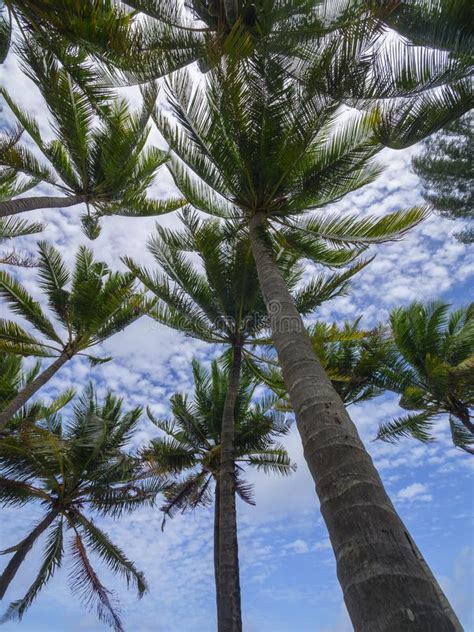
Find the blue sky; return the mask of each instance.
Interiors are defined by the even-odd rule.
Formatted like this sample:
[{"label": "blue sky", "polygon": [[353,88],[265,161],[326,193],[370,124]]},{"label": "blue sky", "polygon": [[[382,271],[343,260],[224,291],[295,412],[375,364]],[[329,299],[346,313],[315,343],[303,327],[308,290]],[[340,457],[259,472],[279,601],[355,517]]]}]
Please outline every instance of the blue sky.
[{"label": "blue sky", "polygon": [[[335,564],[310,477],[306,469],[297,433],[294,429],[285,442],[299,469],[288,479],[269,478],[262,473],[249,473],[248,479],[255,483],[256,507],[238,505],[245,632],[347,632],[351,629],[335,574]],[[467,631],[474,630],[472,607],[473,497],[472,458],[452,448],[445,418],[437,426],[438,441],[429,447],[408,439],[396,446],[373,442],[378,423],[399,414],[396,399],[385,396],[350,410],[397,508],[453,604]],[[151,592],[140,601],[98,564],[101,579],[119,594],[126,629],[135,632],[209,632],[215,629],[212,547],[212,512],[207,509],[169,521],[163,534],[160,529],[161,517],[158,511],[145,510],[116,521],[98,521],[147,575]],[[317,316],[331,322],[363,316],[362,324],[370,326],[385,318],[392,307],[415,300],[443,298],[458,306],[472,300],[473,252],[453,238],[452,233],[461,226],[433,216],[402,240],[373,250],[377,257],[357,278],[351,294],[323,306]],[[79,358],[70,362],[46,389],[49,396],[70,385],[79,389],[92,378],[102,394],[107,387],[124,396],[126,406],[150,405],[157,414],[167,414],[169,396],[177,390],[187,393],[191,388],[190,364],[193,356],[206,363],[216,350],[144,319],[103,345],[114,361],[93,370]],[[68,567],[62,568],[20,623],[4,624],[4,632],[59,632],[100,631],[108,629],[81,607],[68,588]],[[387,169],[376,182],[333,206],[334,211],[380,214],[420,203],[419,184],[409,169],[410,152],[385,152],[380,156]],[[107,218],[100,238],[88,245],[114,268],[121,267],[119,257],[126,253],[141,262],[151,263],[144,246],[155,220]],[[41,236],[55,243],[70,264],[79,244],[88,243],[80,228],[78,208],[36,212],[29,217],[49,222]],[[11,57],[2,70],[2,81],[20,103],[37,117],[46,134],[48,119],[45,107],[33,84],[20,74]],[[3,511],[0,526],[1,549],[16,543],[37,519],[37,510]],[[20,597],[33,578],[41,558],[41,542],[34,549],[6,596],[5,603]],[[160,173],[153,194],[164,196],[174,193],[169,176]],[[157,431],[144,419],[134,445],[146,443]],[[19,272],[30,292],[38,296],[33,270]],[[180,224],[174,214],[159,221],[172,227]],[[7,107],[0,114],[0,126],[11,122]],[[35,236],[21,242],[23,247],[34,252]],[[0,317],[9,316],[5,305],[0,304]],[[126,94],[136,102],[136,90]]]}]

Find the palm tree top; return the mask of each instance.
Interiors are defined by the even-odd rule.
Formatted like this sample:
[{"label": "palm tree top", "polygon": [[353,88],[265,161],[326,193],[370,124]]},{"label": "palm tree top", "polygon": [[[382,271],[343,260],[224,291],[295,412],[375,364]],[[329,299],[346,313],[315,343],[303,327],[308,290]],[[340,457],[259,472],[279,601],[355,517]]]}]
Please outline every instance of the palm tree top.
[{"label": "palm tree top", "polygon": [[[0,474],[2,482],[0,500],[4,505],[23,506],[29,503],[41,504],[50,519],[44,562],[35,580],[22,599],[11,603],[4,617],[4,621],[22,617],[41,589],[61,565],[65,542],[65,530],[71,533],[69,546],[72,563],[70,581],[71,587],[87,607],[96,609],[99,618],[118,631],[123,630],[113,594],[103,586],[89,560],[87,549],[93,551],[114,572],[121,575],[142,595],[147,588],[142,573],[92,520],[90,514],[110,515],[116,517],[140,507],[153,505],[157,494],[162,490],[163,484],[157,477],[136,480],[140,472],[139,459],[128,452],[127,446],[140,418],[140,408],[124,412],[122,400],[109,393],[100,403],[90,385],[75,403],[65,422],[56,414],[39,426],[31,426],[16,435],[5,438],[0,444]],[[20,548],[21,544],[2,553],[11,553]]]},{"label": "palm tree top", "polygon": [[[328,323],[318,320],[307,328],[315,352],[322,366],[345,405],[347,406],[369,400],[381,394],[384,390],[380,383],[380,372],[388,364],[393,352],[390,341],[384,327],[380,326],[374,329],[365,329],[360,327],[360,317],[352,322],[346,321],[340,327],[335,323]],[[252,359],[250,366],[254,373],[281,398],[280,407],[284,410],[292,410],[287,402],[288,397],[281,372],[276,364],[274,354],[260,355]]]},{"label": "palm tree top", "polygon": [[289,79],[286,62],[256,54],[249,62],[216,66],[208,75],[204,85],[196,85],[184,70],[169,78],[168,89],[173,114],[154,111],[151,115],[173,152],[169,167],[178,187],[194,207],[206,213],[248,222],[253,219],[263,222],[279,244],[302,256],[335,264],[349,261],[371,244],[397,239],[427,216],[429,209],[417,207],[404,211],[395,211],[382,217],[352,214],[341,216],[322,209],[328,205],[374,180],[381,170],[372,160],[385,144],[403,146],[419,139],[413,122],[428,121],[435,126],[444,124],[447,112],[454,107],[451,97],[439,95],[439,101],[415,104],[411,114],[388,105],[376,104],[363,113],[347,109],[341,101],[322,96],[315,78],[304,67],[292,69],[294,76],[301,71],[303,80]]},{"label": "palm tree top", "polygon": [[[122,329],[142,315],[146,306],[142,296],[135,292],[135,277],[130,273],[111,272],[104,262],[96,261],[91,250],[83,246],[79,248],[72,273],[68,270],[58,250],[46,242],[39,243],[38,271],[39,286],[47,298],[48,306],[55,318],[55,324],[37,301],[33,299],[21,284],[5,271],[0,271],[0,293],[14,313],[26,320],[42,338],[37,338],[15,322],[2,320],[0,327],[0,350],[26,356],[53,356],[65,353],[70,357],[98,344]],[[89,356],[93,362],[102,360]]]},{"label": "palm tree top", "polygon": [[404,417],[398,418],[381,426],[378,437],[388,441],[396,441],[404,436],[410,435],[422,441],[432,441],[431,426],[440,413],[449,413],[453,441],[456,446],[472,451],[470,447],[474,441],[474,426],[471,421],[474,402],[474,304],[450,311],[450,305],[441,301],[433,301],[425,304],[416,302],[406,307],[393,310],[390,316],[390,324],[393,346],[391,357],[381,373],[380,385],[400,394],[400,406],[410,412]]},{"label": "palm tree top", "polygon": [[90,238],[97,237],[100,217],[113,214],[135,217],[158,215],[172,211],[183,205],[183,199],[160,200],[149,197],[147,193],[159,169],[168,159],[168,153],[147,143],[150,131],[149,117],[156,104],[158,89],[154,83],[142,88],[143,106],[135,112],[130,109],[125,99],[115,97],[108,87],[84,70],[80,86],[49,52],[41,52],[34,42],[29,40],[22,46],[21,55],[25,72],[38,86],[49,110],[54,138],[47,142],[41,133],[37,122],[11,98],[5,88],[0,88],[0,92],[14,114],[19,124],[30,135],[41,155],[40,159],[17,137],[15,142],[1,144],[0,163],[10,173],[22,173],[28,177],[29,187],[41,181],[49,184],[69,197],[87,205],[87,214],[83,216],[84,229]]},{"label": "palm tree top", "polygon": [[[445,81],[457,77],[455,69],[469,72],[469,64],[459,55],[450,62],[433,54],[429,47],[447,48],[457,53],[469,51],[465,24],[459,19],[467,0],[459,0],[454,10],[448,4],[441,12],[416,3],[399,2],[395,7],[392,2],[359,0],[335,2],[306,0],[191,0],[181,3],[170,0],[127,0],[125,4],[142,13],[141,20],[134,22],[140,33],[140,45],[136,47],[134,65],[129,57],[115,60],[127,80],[143,81],[162,76],[196,61],[204,72],[213,67],[222,59],[230,56],[247,58],[256,51],[266,49],[273,54],[306,61],[314,59],[314,48],[321,56],[323,64],[327,65],[335,48],[344,59],[337,70],[339,85],[334,91],[361,95],[362,88],[374,90],[374,79],[368,81],[368,64],[377,62],[382,65],[380,74],[384,79],[377,84],[378,93],[409,94],[430,86],[433,81]],[[389,26],[409,37],[418,34],[417,42],[426,45],[424,49],[389,40],[393,51],[395,47],[401,64],[395,64],[393,54],[385,55],[378,46]],[[450,20],[450,29],[445,23]]]},{"label": "palm tree top", "polygon": [[[269,320],[261,293],[249,239],[245,229],[241,229],[238,223],[203,220],[193,211],[187,209],[180,215],[183,226],[182,231],[156,226],[157,232],[149,241],[149,249],[160,268],[157,272],[137,264],[129,257],[123,258],[126,265],[158,300],[148,314],[162,323],[182,331],[191,336],[211,342],[242,346],[261,343],[267,339],[265,335],[269,327]],[[347,291],[349,279],[367,262],[359,263],[340,273],[326,274],[315,274],[310,283],[303,283],[304,267],[295,255],[282,250],[278,259],[279,266],[301,312],[306,315],[317,308],[321,303]]]},{"label": "palm tree top", "polygon": [[[166,517],[172,517],[178,511],[185,511],[211,501],[211,486],[219,480],[221,431],[225,398],[228,386],[228,370],[219,367],[216,361],[212,362],[210,371],[206,371],[197,361],[193,361],[193,373],[195,389],[192,400],[179,392],[171,398],[171,417],[167,419],[157,419],[148,408],[149,417],[165,436],[154,440],[142,452],[146,471],[150,470],[161,476],[176,476],[187,475],[165,491],[166,502],[163,508]],[[253,504],[252,488],[241,479],[241,474],[246,464],[265,471],[289,475],[295,468],[283,446],[277,443],[277,439],[287,434],[291,426],[285,415],[275,410],[276,398],[270,396],[254,401],[256,384],[247,374],[241,380],[235,406],[235,437],[234,450],[236,469],[236,491],[244,501]]]}]

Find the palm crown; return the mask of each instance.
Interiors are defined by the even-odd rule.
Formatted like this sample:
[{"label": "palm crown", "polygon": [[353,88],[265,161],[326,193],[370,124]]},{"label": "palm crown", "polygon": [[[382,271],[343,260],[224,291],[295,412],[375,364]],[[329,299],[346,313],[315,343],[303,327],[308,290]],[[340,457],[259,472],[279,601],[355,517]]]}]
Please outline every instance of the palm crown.
[{"label": "palm crown", "polygon": [[390,321],[394,347],[390,361],[383,369],[380,381],[381,386],[400,394],[400,406],[410,411],[417,411],[383,425],[378,436],[387,441],[396,441],[405,436],[412,436],[422,441],[432,441],[430,429],[437,416],[442,413],[448,413],[454,444],[470,452],[474,439],[474,425],[471,420],[470,411],[474,405],[474,304],[449,312],[449,305],[440,301],[426,304],[414,303],[408,307],[396,309],[391,314]]},{"label": "palm crown", "polygon": [[[142,90],[143,105],[140,111],[131,112],[125,100],[121,99],[108,100],[109,92],[91,79],[87,92],[73,83],[66,70],[59,65],[50,54],[44,53],[39,57],[38,49],[31,44],[24,47],[24,56],[27,73],[39,87],[51,114],[55,138],[47,143],[43,138],[37,123],[15,103],[3,88],[1,93],[16,116],[20,125],[26,130],[47,162],[38,160],[28,147],[18,142],[2,148],[1,159],[3,166],[10,171],[24,173],[36,183],[40,181],[50,184],[67,195],[56,199],[54,204],[46,197],[43,205],[39,197],[0,203],[0,214],[6,215],[36,208],[86,203],[89,212],[82,219],[87,233],[91,238],[98,235],[98,219],[104,215],[146,216],[163,214],[181,207],[183,200],[156,200],[146,196],[158,170],[168,159],[166,152],[146,144],[150,130],[148,123],[150,112],[155,106],[157,88],[153,84]],[[89,213],[90,205],[95,213]]]},{"label": "palm crown", "polygon": [[109,393],[100,404],[90,386],[77,402],[64,424],[58,416],[49,418],[47,425],[30,427],[17,435],[6,438],[0,443],[0,501],[7,506],[23,506],[34,502],[42,507],[43,519],[20,543],[2,552],[4,554],[15,553],[0,578],[1,597],[29,550],[43,531],[47,533],[43,562],[37,576],[23,598],[10,604],[3,621],[22,617],[39,592],[63,563],[66,532],[71,534],[68,546],[71,564],[70,581],[72,591],[90,608],[96,609],[99,618],[119,632],[123,629],[117,610],[115,597],[101,582],[89,559],[90,550],[115,573],[120,575],[142,595],[147,588],[143,575],[127,557],[91,519],[91,513],[116,517],[145,505],[152,505],[162,486],[157,478],[135,480],[139,473],[139,460],[124,450],[137,425],[140,415],[139,408],[124,413],[121,400]]},{"label": "palm crown", "polygon": [[[307,328],[315,353],[337,392],[346,406],[366,401],[381,394],[385,390],[380,383],[380,374],[391,358],[392,348],[383,328],[368,330],[359,327],[360,318],[352,322],[344,322],[341,328],[334,323],[330,324],[318,320]],[[292,409],[286,402],[288,397],[280,369],[276,367],[273,355],[265,355],[257,358],[252,367],[256,373],[281,399],[279,406],[288,410]]]},{"label": "palm crown", "polygon": [[32,298],[22,285],[6,272],[0,270],[0,293],[14,312],[26,320],[40,335],[39,339],[16,322],[0,320],[0,350],[25,356],[50,357],[58,356],[56,360],[11,402],[0,414],[0,424],[5,425],[10,419],[42,385],[46,383],[63,364],[77,354],[86,355],[92,363],[103,362],[109,358],[97,358],[83,352],[97,345],[124,328],[142,315],[148,304],[134,289],[135,279],[131,273],[111,272],[105,263],[94,260],[92,252],[83,246],[77,252],[74,272],[70,274],[59,252],[44,241],[39,246],[39,285],[46,295],[49,307],[57,320],[58,328],[45,313],[39,303]]},{"label": "palm crown", "polygon": [[[188,335],[213,343],[242,346],[245,353],[250,353],[249,347],[269,340],[264,336],[269,327],[269,321],[259,285],[249,240],[245,234],[240,234],[237,224],[230,222],[204,221],[187,209],[181,217],[185,230],[172,230],[157,226],[157,234],[149,240],[149,249],[161,269],[155,273],[126,257],[124,261],[141,282],[158,300],[148,314],[162,323],[184,332]],[[304,314],[310,313],[323,302],[347,291],[349,278],[367,263],[363,261],[341,273],[325,274],[315,274],[310,283],[302,284],[304,270],[295,257],[283,251],[277,261],[293,294],[299,310]],[[197,270],[193,263],[195,254],[200,258],[202,271]]]},{"label": "palm crown", "polygon": [[[360,94],[371,64],[380,63],[380,75],[385,76],[378,86],[379,94],[390,84],[392,92],[400,94],[415,93],[421,89],[431,89],[436,81],[447,82],[470,72],[469,60],[464,59],[472,36],[461,17],[466,6],[466,0],[442,3],[442,9],[438,11],[438,4],[428,7],[415,3],[375,1],[367,0],[334,2],[307,0],[188,0],[184,4],[169,0],[126,0],[125,4],[142,13],[142,19],[134,23],[141,33],[132,64],[126,57],[115,57],[115,64],[123,70],[126,78],[141,81],[165,75],[196,60],[204,72],[227,56],[247,57],[257,50],[267,49],[273,54],[312,61],[312,48],[316,45],[326,71],[329,58],[336,50],[344,58],[338,68],[339,90],[351,84],[351,91]],[[388,26],[426,47],[415,47],[383,37]],[[447,60],[429,48],[433,46],[460,53]],[[382,38],[385,45],[397,53],[399,63],[394,63],[395,57],[378,46]]]},{"label": "palm crown", "polygon": [[[127,326],[143,313],[143,298],[134,292],[135,278],[129,273],[111,272],[105,263],[94,260],[92,252],[85,247],[80,247],[77,253],[74,270],[71,276],[58,250],[45,242],[40,242],[38,267],[39,285],[48,300],[48,305],[63,330],[57,328],[40,306],[14,278],[6,272],[0,270],[0,294],[7,302],[15,313],[24,318],[46,341],[36,338],[14,322],[3,321],[0,333],[0,346],[5,351],[27,356],[49,357],[64,353],[71,356],[98,344]],[[90,357],[93,362],[101,359]]]},{"label": "palm crown", "polygon": [[[210,503],[213,485],[219,483],[221,430],[225,397],[228,389],[228,374],[213,361],[209,374],[194,360],[193,369],[195,392],[192,402],[183,394],[175,394],[171,400],[171,419],[157,420],[149,410],[149,417],[166,436],[154,440],[142,453],[146,469],[161,475],[170,475],[178,479],[176,483],[165,490],[166,501],[162,509],[165,514],[163,525],[167,517],[173,517],[177,511],[183,512]],[[235,441],[234,448],[235,470],[235,490],[244,501],[253,503],[251,487],[240,478],[245,464],[267,471],[288,476],[294,468],[285,449],[274,441],[289,432],[289,426],[281,414],[272,410],[276,400],[271,397],[252,404],[256,386],[245,376],[240,383],[235,410]]]},{"label": "palm crown", "polygon": [[[193,86],[187,73],[176,74],[169,82],[171,104],[180,127],[162,113],[154,112],[155,122],[180,161],[173,157],[170,166],[176,182],[191,204],[205,212],[249,221],[258,215],[275,242],[297,254],[331,265],[339,265],[351,260],[369,244],[397,238],[425,217],[426,210],[419,208],[391,213],[383,217],[338,216],[334,214],[306,213],[325,206],[373,180],[380,171],[371,160],[382,147],[380,139],[406,144],[408,120],[398,126],[391,117],[376,109],[364,114],[351,115],[341,123],[339,102],[324,97],[310,76],[303,82],[287,80],[283,62],[258,56],[252,63],[216,67],[208,78],[206,90]],[[441,108],[436,116],[440,122],[446,114]],[[198,176],[197,181],[189,170]]]}]

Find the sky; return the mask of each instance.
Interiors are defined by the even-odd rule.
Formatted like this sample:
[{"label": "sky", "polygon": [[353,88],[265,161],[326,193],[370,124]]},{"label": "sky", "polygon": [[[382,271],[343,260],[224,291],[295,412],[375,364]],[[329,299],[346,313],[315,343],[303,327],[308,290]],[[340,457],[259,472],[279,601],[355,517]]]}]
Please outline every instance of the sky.
[{"label": "sky", "polygon": [[[337,581],[334,560],[310,476],[305,465],[299,437],[294,427],[284,442],[298,469],[292,476],[283,479],[249,471],[247,477],[255,486],[256,507],[238,503],[243,620],[245,632],[345,632],[352,630]],[[378,424],[401,413],[395,397],[387,396],[350,408],[350,412],[396,507],[452,603],[467,632],[474,631],[473,595],[473,458],[452,447],[446,419],[441,418],[436,428],[437,441],[429,446],[409,439],[394,446],[374,441]],[[96,561],[101,579],[119,595],[125,629],[136,632],[210,632],[215,629],[215,605],[212,553],[212,509],[204,509],[170,520],[162,533],[159,509],[144,509],[118,520],[100,519],[96,521],[144,572],[151,590],[140,600]],[[377,258],[356,277],[351,294],[323,305],[316,317],[329,322],[362,317],[361,325],[371,326],[385,319],[390,309],[417,300],[443,299],[458,307],[473,299],[474,250],[456,241],[452,234],[463,226],[433,215],[402,240],[372,249]],[[91,369],[87,361],[77,358],[68,363],[42,392],[47,398],[72,385],[79,391],[91,379],[101,395],[109,389],[123,397],[126,409],[149,405],[157,415],[167,416],[170,396],[175,392],[191,393],[191,358],[207,363],[220,351],[143,318],[104,344],[104,354],[114,357],[110,363]],[[44,233],[17,242],[32,253],[39,238],[52,242],[71,266],[79,244],[85,244],[114,269],[123,269],[119,258],[126,254],[143,264],[152,263],[145,244],[153,231],[156,219],[105,218],[100,238],[90,243],[81,231],[79,206],[62,210],[34,211],[27,218],[48,222]],[[6,623],[3,632],[101,632],[107,628],[83,608],[68,587],[68,567],[64,565],[30,608],[21,623]],[[419,181],[409,170],[412,151],[386,151],[379,157],[386,168],[377,181],[334,205],[332,211],[382,214],[421,203]],[[48,112],[35,86],[19,71],[12,56],[0,70],[0,80],[19,103],[38,119],[41,129],[48,135]],[[39,508],[1,511],[0,549],[14,545],[40,517]],[[32,581],[41,560],[42,541],[38,541],[9,590],[3,603],[19,598]],[[151,193],[158,198],[176,194],[167,171],[160,171]],[[158,432],[144,416],[132,447],[144,445]],[[33,270],[18,270],[18,276],[35,298],[40,298]],[[0,113],[0,128],[11,125],[12,118],[6,105]],[[161,225],[180,226],[176,213],[159,219]],[[0,303],[0,318],[11,317],[5,305]],[[126,95],[136,104],[137,90],[127,90]],[[47,194],[51,189],[39,186],[38,194]]]}]

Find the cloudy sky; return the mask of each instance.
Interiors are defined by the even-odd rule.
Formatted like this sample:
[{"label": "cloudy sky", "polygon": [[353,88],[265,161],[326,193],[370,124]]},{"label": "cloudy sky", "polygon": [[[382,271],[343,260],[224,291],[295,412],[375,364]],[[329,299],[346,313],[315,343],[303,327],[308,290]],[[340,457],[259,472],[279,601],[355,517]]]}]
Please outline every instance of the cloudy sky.
[{"label": "cloudy sky", "polygon": [[[244,626],[246,632],[347,632],[351,630],[336,577],[334,559],[296,431],[292,431],[285,443],[299,470],[285,480],[249,472],[248,478],[255,484],[256,508],[238,504]],[[396,446],[373,441],[379,423],[399,414],[396,399],[387,396],[351,409],[351,413],[396,506],[454,606],[466,630],[474,630],[472,607],[473,494],[471,457],[452,448],[445,419],[439,419],[436,444],[425,446],[409,439]],[[98,521],[146,574],[151,591],[140,601],[98,564],[102,580],[119,593],[126,630],[137,632],[211,632],[215,627],[215,602],[213,582],[211,509],[170,520],[164,533],[160,529],[161,517],[158,511],[145,510],[116,521]],[[317,316],[330,322],[362,316],[362,323],[369,326],[386,318],[390,308],[413,301],[441,298],[459,306],[472,300],[473,250],[455,241],[452,232],[462,226],[433,216],[401,241],[375,248],[376,259],[358,276],[350,295],[326,304]],[[125,397],[125,406],[150,405],[157,414],[166,415],[169,397],[176,391],[191,392],[190,366],[193,356],[206,363],[218,350],[143,319],[103,345],[114,361],[93,370],[79,358],[70,362],[44,391],[49,396],[70,385],[78,389],[92,379],[102,394],[107,388]],[[30,252],[39,238],[53,242],[71,265],[78,246],[85,243],[114,268],[122,268],[119,257],[126,254],[141,262],[151,263],[144,244],[154,229],[154,219],[106,218],[100,238],[88,244],[79,224],[79,207],[30,213],[30,218],[48,222],[44,233],[20,242]],[[20,623],[4,624],[4,632],[58,632],[101,631],[107,629],[81,607],[68,588],[68,568],[62,568]],[[420,203],[419,184],[409,168],[410,152],[386,152],[381,157],[386,169],[377,182],[342,201],[332,210],[381,214]],[[36,87],[19,72],[12,57],[0,70],[2,82],[20,104],[36,117],[48,135],[48,115]],[[0,549],[15,544],[37,520],[39,512],[30,507],[22,511],[3,511],[0,526]],[[41,541],[34,549],[6,595],[5,604],[21,596],[33,578],[41,559]],[[168,175],[161,171],[152,192],[158,197],[175,193]],[[146,443],[157,431],[144,419],[135,440],[136,446]],[[18,274],[31,293],[38,297],[34,270],[21,270]],[[12,119],[6,105],[0,115],[0,127],[10,126]],[[180,225],[176,215],[167,216],[159,221],[170,226]],[[0,303],[1,318],[9,316],[7,308]],[[136,91],[128,91],[128,96],[136,103]]]}]

